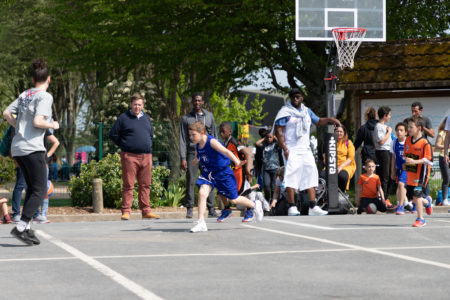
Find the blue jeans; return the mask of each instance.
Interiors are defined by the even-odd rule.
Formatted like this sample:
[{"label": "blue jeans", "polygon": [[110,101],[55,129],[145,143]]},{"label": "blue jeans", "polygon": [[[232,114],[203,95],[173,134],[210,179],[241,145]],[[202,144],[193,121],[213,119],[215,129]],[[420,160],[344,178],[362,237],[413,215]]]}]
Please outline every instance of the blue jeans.
[{"label": "blue jeans", "polygon": [[[33,217],[33,218],[37,218],[40,214],[41,215],[46,217],[47,215],[49,203],[49,198],[44,198],[44,199],[40,208],[38,207]],[[49,175],[49,169],[47,166],[47,178]]]},{"label": "blue jeans", "polygon": [[21,214],[20,211],[22,195],[23,190],[27,188],[26,181],[23,173],[19,167],[16,167],[16,181],[13,192],[12,197],[12,205],[13,217],[14,217]]}]

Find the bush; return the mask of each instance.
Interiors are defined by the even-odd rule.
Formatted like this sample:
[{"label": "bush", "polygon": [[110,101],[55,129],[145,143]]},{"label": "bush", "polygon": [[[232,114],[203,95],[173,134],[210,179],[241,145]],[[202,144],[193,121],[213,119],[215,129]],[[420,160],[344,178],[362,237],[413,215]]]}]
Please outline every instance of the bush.
[{"label": "bush", "polygon": [[[94,178],[101,178],[103,182],[103,195],[104,207],[113,208],[120,208],[122,201],[122,184],[120,155],[116,153],[114,154],[108,154],[105,158],[100,161],[93,161],[88,164],[81,165],[81,172],[79,177],[71,177],[69,184],[69,189],[74,206],[92,206],[92,182]],[[164,167],[158,166],[157,168],[153,168],[152,171],[151,197],[161,198],[164,192],[164,187],[163,183],[171,171]],[[133,193],[133,208],[138,208],[137,193],[137,183],[135,183],[135,189]]]},{"label": "bush", "polygon": [[0,184],[5,184],[11,182],[16,179],[15,178],[15,166],[14,162],[11,158],[7,157],[7,158],[0,156]]}]

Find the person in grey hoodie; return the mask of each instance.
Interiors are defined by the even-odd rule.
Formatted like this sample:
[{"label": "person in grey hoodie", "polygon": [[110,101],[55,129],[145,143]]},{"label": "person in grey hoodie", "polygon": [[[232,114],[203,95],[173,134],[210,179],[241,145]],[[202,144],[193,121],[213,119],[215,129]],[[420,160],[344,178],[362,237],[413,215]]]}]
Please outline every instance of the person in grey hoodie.
[{"label": "person in grey hoodie", "polygon": [[376,155],[376,142],[374,136],[374,130],[377,123],[378,123],[377,118],[377,113],[374,107],[368,107],[365,112],[364,116],[366,123],[359,128],[356,138],[354,143],[355,151],[364,143],[361,153],[362,161],[363,165],[367,159],[371,159],[375,162],[377,162]]},{"label": "person in grey hoodie", "polygon": [[[192,101],[191,101],[193,108],[190,112],[182,117],[180,124],[180,152],[181,166],[182,170],[186,172],[186,188],[185,205],[187,209],[186,218],[193,218],[194,196],[194,189],[197,178],[199,166],[198,163],[192,164],[195,159],[195,146],[191,141],[189,137],[189,126],[196,121],[201,121],[205,126],[208,134],[217,137],[215,120],[212,113],[203,108],[204,102],[202,95],[199,93],[192,94]],[[209,217],[217,217],[217,214],[214,208],[214,194],[212,190],[207,200],[208,213]]]}]

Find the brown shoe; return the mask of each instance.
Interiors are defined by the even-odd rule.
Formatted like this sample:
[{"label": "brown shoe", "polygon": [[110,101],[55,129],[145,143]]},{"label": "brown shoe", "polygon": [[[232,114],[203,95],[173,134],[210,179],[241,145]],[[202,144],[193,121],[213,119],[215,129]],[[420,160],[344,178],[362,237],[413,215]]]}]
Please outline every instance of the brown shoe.
[{"label": "brown shoe", "polygon": [[160,219],[160,216],[151,212],[149,212],[143,215],[142,216],[143,219]]},{"label": "brown shoe", "polygon": [[123,213],[121,217],[121,220],[129,220],[130,218],[130,214],[128,213]]}]

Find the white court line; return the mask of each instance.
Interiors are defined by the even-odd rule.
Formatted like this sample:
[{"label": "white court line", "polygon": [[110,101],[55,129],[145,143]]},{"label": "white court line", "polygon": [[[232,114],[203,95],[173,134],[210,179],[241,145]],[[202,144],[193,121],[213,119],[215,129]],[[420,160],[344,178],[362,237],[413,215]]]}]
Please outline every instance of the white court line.
[{"label": "white court line", "polygon": [[448,223],[450,223],[450,221],[448,220],[442,220],[436,219],[436,221]]},{"label": "white court line", "polygon": [[367,248],[355,245],[344,243],[334,241],[315,237],[292,233],[260,227],[255,226],[246,224],[247,225],[241,225],[248,227],[259,230],[294,237],[311,240],[319,242],[352,249],[372,253],[397,258],[409,261],[430,265],[439,267],[447,269],[450,269],[450,264],[442,263],[410,256],[387,252],[371,248]]},{"label": "white court line", "polygon": [[65,250],[74,256],[116,282],[137,296],[143,299],[156,300],[161,300],[164,299],[125,277],[119,273],[110,268],[85,254],[77,249],[67,244],[40,230],[35,230],[38,234],[57,246]]},{"label": "white court line", "polygon": [[[416,229],[415,229],[411,226],[378,226],[356,227],[345,227],[339,228],[323,226],[309,224],[283,220],[269,218],[265,218],[264,221],[269,221],[273,222],[293,225],[303,227],[313,228],[317,229],[326,230],[338,231],[345,230],[373,230],[396,229],[405,229],[418,230]],[[432,229],[437,229],[450,228],[449,226],[433,226]],[[445,222],[449,222],[450,224],[450,221],[438,220],[438,221]],[[426,227],[422,229],[427,229],[431,227]]]},{"label": "white court line", "polygon": [[[342,248],[333,248],[329,249],[318,249],[302,250],[280,251],[254,252],[228,253],[190,253],[168,254],[153,254],[131,255],[121,255],[99,256],[93,256],[90,258],[99,259],[123,259],[146,258],[160,258],[183,257],[195,257],[218,256],[250,256],[267,255],[290,254],[326,253],[329,252],[346,252],[359,251],[358,249]],[[449,249],[450,245],[441,245],[439,246],[425,246],[403,247],[384,247],[368,248],[366,249],[381,250],[407,250],[426,249],[430,250],[441,249]],[[40,261],[65,260],[74,260],[80,258],[74,257],[38,258],[22,258],[0,259],[0,262],[17,262]]]}]

